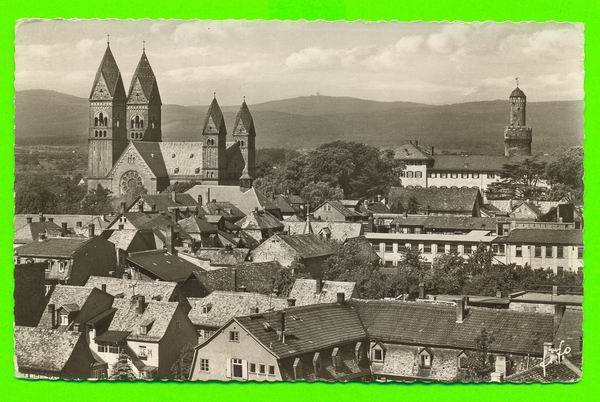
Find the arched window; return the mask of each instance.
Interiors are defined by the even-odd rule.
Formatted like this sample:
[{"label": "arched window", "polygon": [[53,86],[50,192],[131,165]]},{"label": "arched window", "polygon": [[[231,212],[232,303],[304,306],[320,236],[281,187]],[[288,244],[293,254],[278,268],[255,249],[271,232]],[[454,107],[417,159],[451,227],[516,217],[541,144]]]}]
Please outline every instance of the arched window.
[{"label": "arched window", "polygon": [[244,141],[241,141],[241,145],[243,148],[244,145]]},{"label": "arched window", "polygon": [[97,118],[99,117],[95,117],[94,120],[94,126],[98,126],[99,119]]},{"label": "arched window", "polygon": [[142,118],[140,121],[140,128],[143,128],[144,126],[144,122]]},{"label": "arched window", "polygon": [[103,137],[106,137],[107,135],[107,131],[105,131],[107,130],[103,131]]},{"label": "arched window", "polygon": [[98,132],[96,129],[94,132],[94,136],[97,137],[98,137]]},{"label": "arched window", "polygon": [[200,168],[196,168],[195,170],[195,174],[199,174],[200,172]]},{"label": "arched window", "polygon": [[103,124],[104,122],[104,126],[107,126],[108,124],[108,120],[106,116],[104,118]]},{"label": "arched window", "polygon": [[99,114],[98,121],[99,119],[99,124],[102,125],[103,125],[104,121],[104,116],[102,112],[100,112]]},{"label": "arched window", "polygon": [[129,128],[134,128],[134,119],[131,119],[130,125],[131,127]]},{"label": "arched window", "polygon": [[179,168],[175,168],[174,171],[175,174],[179,173]]}]

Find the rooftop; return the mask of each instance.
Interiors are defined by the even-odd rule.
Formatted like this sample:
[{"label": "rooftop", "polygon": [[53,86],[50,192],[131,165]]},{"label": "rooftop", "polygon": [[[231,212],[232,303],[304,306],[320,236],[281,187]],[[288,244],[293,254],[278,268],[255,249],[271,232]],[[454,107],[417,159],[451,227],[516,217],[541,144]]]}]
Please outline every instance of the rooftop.
[{"label": "rooftop", "polygon": [[131,298],[134,294],[145,296],[146,300],[168,301],[172,298],[177,286],[176,282],[154,281],[143,281],[128,279],[114,278],[94,276],[90,276],[87,282],[84,286],[87,288],[96,288],[101,289],[102,285],[106,285],[106,292],[113,296],[126,299]]},{"label": "rooftop", "polygon": [[450,230],[454,229],[463,230],[483,230],[496,231],[498,222],[497,218],[464,216],[453,216],[431,215],[399,215],[391,221],[391,225],[408,226],[414,226],[423,227],[429,229],[445,229]]},{"label": "rooftop", "polygon": [[326,256],[334,254],[335,251],[331,245],[315,234],[300,234],[294,235],[276,234],[268,240],[276,241],[279,239],[295,250],[299,257],[304,258],[313,258]]},{"label": "rooftop", "polygon": [[162,280],[172,282],[181,282],[186,280],[196,271],[202,271],[201,268],[182,258],[176,255],[173,255],[164,250],[153,250],[128,254],[127,261],[153,274]]},{"label": "rooftop", "polygon": [[481,197],[478,188],[459,187],[429,187],[425,188],[421,187],[391,187],[389,193],[387,201],[388,205],[393,212],[404,212],[408,207],[412,198],[417,204],[418,211],[425,211],[428,209],[432,212],[458,212],[471,214],[474,208],[476,200]]},{"label": "rooftop", "polygon": [[[346,239],[358,237],[362,235],[363,228],[361,222],[339,222],[317,221],[312,221],[311,219],[310,224],[313,230],[314,234],[324,237],[329,233],[332,239],[341,242],[345,241]],[[304,234],[304,229],[306,225],[306,221],[283,221],[284,227],[284,231],[292,235],[300,234]]]},{"label": "rooftop", "polygon": [[53,372],[58,373],[62,371],[69,360],[78,342],[84,335],[83,333],[57,330],[34,327],[29,327],[15,326],[14,333],[16,364],[19,371],[34,371]]},{"label": "rooftop", "polygon": [[[109,327],[109,331],[126,331],[130,332],[128,340],[152,341],[156,342],[161,340],[165,333],[179,305],[179,302],[155,301],[153,300],[145,301],[145,306],[142,314],[138,314],[136,302],[129,298],[126,299],[115,299],[112,306],[117,309]],[[146,334],[141,334],[140,327],[142,324],[149,327]]]},{"label": "rooftop", "polygon": [[282,223],[279,219],[267,211],[265,210],[255,210],[246,215],[246,216],[235,224],[243,230],[283,230],[284,225]]},{"label": "rooftop", "polygon": [[508,235],[503,238],[502,242],[510,244],[540,244],[563,245],[570,245],[583,246],[582,230],[573,229],[561,230],[555,229],[513,229]]},{"label": "rooftop", "polygon": [[92,239],[82,238],[51,238],[30,243],[21,246],[15,249],[15,255],[27,257],[43,257],[70,258],[77,251],[88,243]]},{"label": "rooftop", "polygon": [[245,261],[250,251],[248,248],[203,248],[196,251],[196,256],[198,259],[210,261],[210,265],[227,266],[232,266],[237,265]]},{"label": "rooftop", "polygon": [[346,301],[355,295],[354,294],[356,283],[354,282],[330,281],[326,280],[322,282],[322,288],[319,292],[318,287],[317,280],[313,279],[296,279],[289,294],[289,299],[295,299],[296,306],[300,306],[324,303],[333,303],[337,302],[337,293],[344,293]]}]

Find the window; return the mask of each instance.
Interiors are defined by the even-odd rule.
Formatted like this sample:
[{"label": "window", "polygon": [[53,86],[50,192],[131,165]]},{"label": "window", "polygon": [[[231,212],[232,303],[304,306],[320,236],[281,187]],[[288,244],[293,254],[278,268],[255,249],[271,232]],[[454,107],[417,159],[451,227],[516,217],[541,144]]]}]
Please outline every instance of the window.
[{"label": "window", "polygon": [[583,257],[583,247],[581,246],[580,245],[577,249],[577,255],[578,259],[582,259]]},{"label": "window", "polygon": [[372,360],[376,362],[382,362],[383,360],[383,350],[377,347],[372,350]]},{"label": "window", "polygon": [[498,254],[503,255],[505,254],[505,245],[501,244],[499,245],[498,246]]},{"label": "window", "polygon": [[199,174],[200,172],[200,168],[196,168],[195,170],[195,174]]},{"label": "window", "polygon": [[422,178],[422,172],[418,171],[416,172],[415,173],[415,178]]},{"label": "window", "polygon": [[545,254],[546,258],[551,258],[552,256],[552,246],[546,246],[545,249]]},{"label": "window", "polygon": [[445,253],[445,244],[441,243],[438,243],[437,246],[437,254],[441,254]]},{"label": "window", "polygon": [[468,178],[469,176],[469,174],[467,173],[461,173],[461,178]]},{"label": "window", "polygon": [[242,378],[243,374],[242,363],[242,359],[238,359],[234,358],[233,360],[232,358],[232,376],[236,378]]},{"label": "window", "polygon": [[459,369],[465,368],[465,365],[467,360],[467,356],[465,352],[461,352],[457,357],[457,365]]},{"label": "window", "polygon": [[488,179],[493,179],[495,178],[495,174],[493,173],[488,173],[487,176]]},{"label": "window", "polygon": [[194,156],[193,152],[191,155],[190,153],[190,158],[193,158]]},{"label": "window", "polygon": [[387,242],[385,244],[385,252],[393,252],[393,243]]},{"label": "window", "polygon": [[406,172],[406,177],[409,178],[413,178],[414,174],[415,173],[411,171],[407,171],[409,172]]},{"label": "window", "polygon": [[268,375],[275,375],[275,367],[273,365],[269,365],[268,368]]},{"label": "window", "polygon": [[207,359],[200,359],[200,363],[199,365],[200,371],[207,372],[209,372],[209,360]]},{"label": "window", "polygon": [[450,253],[458,253],[458,245],[456,244],[451,244],[449,248]]},{"label": "window", "polygon": [[518,257],[522,257],[522,247],[521,245],[517,245],[515,249],[515,256]]},{"label": "window", "polygon": [[440,178],[445,178],[447,177],[447,173],[443,172],[445,173],[440,173]]},{"label": "window", "polygon": [[146,325],[140,325],[140,334],[145,335],[147,334],[148,328]]},{"label": "window", "polygon": [[69,314],[61,314],[60,317],[60,325],[67,325],[69,324],[68,315]]},{"label": "window", "polygon": [[249,366],[249,373],[255,374],[256,372],[256,364],[254,363],[250,363]]},{"label": "window", "polygon": [[98,345],[98,352],[105,353],[109,352],[108,351],[108,347],[105,345]]},{"label": "window", "polygon": [[120,350],[119,351],[119,347],[115,346],[110,346],[109,345],[108,350],[109,353],[118,354]]},{"label": "window", "polygon": [[262,375],[266,374],[266,368],[265,364],[259,364],[259,374],[264,374]]},{"label": "window", "polygon": [[423,254],[424,253],[430,254],[432,250],[432,248],[431,244],[424,244],[423,250]]},{"label": "window", "polygon": [[473,178],[479,178],[479,173],[473,173]]},{"label": "window", "polygon": [[563,258],[564,254],[564,248],[565,247],[559,246],[557,248],[557,258]]},{"label": "window", "polygon": [[146,346],[139,346],[138,357],[142,360],[146,360],[148,357],[148,352]]},{"label": "window", "polygon": [[175,168],[174,171],[175,174],[179,173],[179,168]]},{"label": "window", "polygon": [[420,367],[425,368],[430,368],[431,366],[431,358],[430,354],[426,351],[422,351],[420,355],[420,359],[419,363]]},{"label": "window", "polygon": [[237,331],[230,331],[229,334],[229,341],[232,342],[239,342],[239,332]]},{"label": "window", "polygon": [[453,178],[458,178],[458,173],[452,173],[451,176]]},{"label": "window", "polygon": [[469,244],[465,244],[463,247],[463,252],[466,254],[470,254],[472,250],[472,246]]},{"label": "window", "polygon": [[534,255],[536,258],[540,258],[541,256],[541,246],[534,246]]},{"label": "window", "polygon": [[563,276],[564,272],[564,268],[562,266],[558,266],[557,269],[556,274],[559,276]]}]

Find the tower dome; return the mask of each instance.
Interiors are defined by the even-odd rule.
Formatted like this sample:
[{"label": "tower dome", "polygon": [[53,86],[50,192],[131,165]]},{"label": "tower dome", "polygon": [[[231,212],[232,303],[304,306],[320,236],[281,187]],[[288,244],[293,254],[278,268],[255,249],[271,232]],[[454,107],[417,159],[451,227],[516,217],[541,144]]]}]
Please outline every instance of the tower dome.
[{"label": "tower dome", "polygon": [[526,96],[522,90],[517,86],[511,93],[510,96],[510,98],[526,98]]}]

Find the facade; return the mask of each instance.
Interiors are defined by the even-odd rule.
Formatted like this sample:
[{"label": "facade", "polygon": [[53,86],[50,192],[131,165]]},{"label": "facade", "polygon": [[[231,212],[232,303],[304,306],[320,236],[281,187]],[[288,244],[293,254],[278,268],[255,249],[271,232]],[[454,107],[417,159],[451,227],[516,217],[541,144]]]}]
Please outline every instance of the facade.
[{"label": "facade", "polygon": [[431,187],[427,188],[419,187],[391,187],[386,202],[392,213],[418,214],[431,215],[450,215],[471,216],[476,217],[481,216],[481,207],[483,203],[483,199],[481,193],[477,187]]},{"label": "facade", "polygon": [[88,139],[89,147],[87,188],[94,189],[99,185],[110,190],[117,196],[136,195],[145,190],[150,194],[158,193],[175,181],[194,181],[213,184],[234,184],[251,188],[255,167],[255,130],[253,120],[247,105],[244,100],[236,118],[233,133],[233,142],[226,142],[227,132],[223,115],[216,99],[212,100],[198,142],[162,142],[161,121],[162,102],[156,79],[144,49],[128,90],[126,94],[119,68],[108,45],[95,78],[89,99],[90,105]]},{"label": "facade", "polygon": [[358,222],[366,218],[363,215],[352,209],[347,208],[339,201],[330,200],[325,202],[319,206],[313,211],[313,215],[316,219],[329,222]]},{"label": "facade", "polygon": [[45,271],[46,267],[46,263],[32,263],[30,264],[17,264],[14,268],[14,323],[18,326],[28,326],[32,327],[36,326],[45,308],[46,302]]}]

